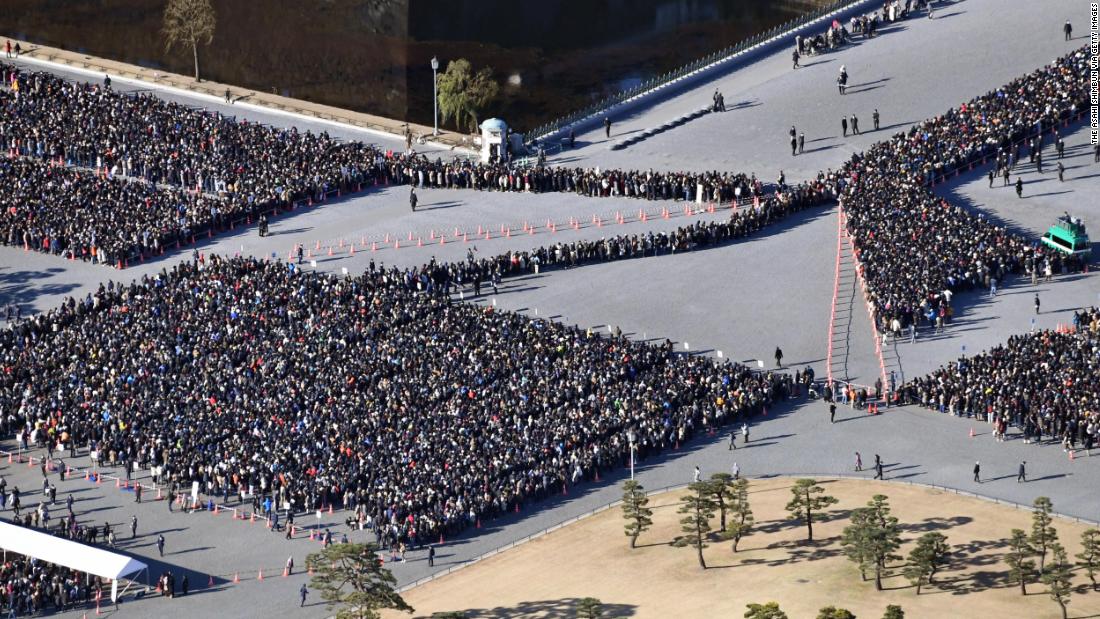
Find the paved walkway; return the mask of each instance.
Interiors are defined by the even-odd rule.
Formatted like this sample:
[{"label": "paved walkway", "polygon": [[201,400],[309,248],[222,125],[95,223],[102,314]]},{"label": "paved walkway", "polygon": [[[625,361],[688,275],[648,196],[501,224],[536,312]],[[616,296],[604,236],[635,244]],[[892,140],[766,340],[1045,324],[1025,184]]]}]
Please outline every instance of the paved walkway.
[{"label": "paved walkway", "polygon": [[[1038,27],[1033,4],[1020,0],[964,0],[941,8],[937,20],[908,21],[873,41],[819,60],[833,62],[792,75],[781,53],[726,78],[755,92],[761,105],[722,116],[769,111],[752,122],[731,122],[738,133],[731,143],[719,129],[698,132],[690,125],[668,133],[660,152],[637,155],[637,167],[702,167],[771,173],[782,166],[793,181],[845,156],[841,148],[863,148],[882,133],[845,141],[834,136],[840,102],[828,88],[837,62],[847,63],[854,84],[891,78],[848,97],[882,96],[883,125],[918,120],[1041,65],[1072,45],[1061,41],[1060,26],[1067,16],[1084,25],[1083,9],[1074,3],[1051,0]],[[695,351],[743,360],[768,359],[775,345],[783,345],[788,362],[819,364],[825,353],[836,231],[835,210],[822,206],[753,237],[721,248],[680,255],[607,264],[514,280],[495,298],[499,306],[589,326],[616,324],[634,337],[668,337]],[[845,412],[843,423],[829,424],[820,402],[778,408],[756,422],[750,449],[729,453],[721,437],[688,445],[680,452],[641,465],[639,477],[649,488],[684,483],[697,463],[706,472],[727,470],[735,458],[746,475],[849,473],[857,449],[869,463],[877,451],[889,465],[886,476],[957,487],[1012,501],[1027,502],[1040,493],[1053,497],[1057,511],[1090,519],[1099,515],[1096,499],[1080,489],[1098,478],[1093,459],[1070,462],[1059,448],[993,442],[982,425],[916,409],[894,409],[876,418]],[[382,187],[273,220],[268,239],[246,229],[202,243],[202,251],[285,256],[294,243],[334,245],[334,257],[323,250],[317,269],[358,271],[370,260],[412,265],[430,258],[457,259],[476,246],[481,253],[531,246],[559,238],[597,238],[615,233],[681,225],[685,218],[522,235],[514,233],[522,224],[614,213],[677,206],[620,199],[590,199],[564,194],[534,196],[456,191],[420,191],[424,211],[408,212],[406,187]],[[285,542],[254,526],[206,515],[168,515],[163,505],[132,506],[130,494],[79,482],[65,486],[81,492],[92,518],[123,522],[134,512],[149,530],[169,529],[169,565],[194,571],[193,584],[206,585],[205,573],[228,574],[268,565],[279,569],[292,552],[301,566],[309,541]],[[106,278],[127,281],[189,257],[189,250],[121,272],[9,248],[0,248],[0,305],[13,299],[40,310],[55,306],[65,295],[84,294]],[[962,298],[960,324],[943,336],[899,347],[907,376],[932,369],[962,349],[979,350],[1024,329],[1029,321],[1029,288],[1014,285],[991,302]],[[1088,206],[1080,197],[1097,193],[1099,178],[1078,147],[1066,186],[1024,170],[1032,201],[1022,211],[1007,190],[988,191],[976,172],[938,189],[1035,232],[1047,215],[1033,222],[1025,216]],[[451,541],[441,549],[436,568],[441,570],[618,498],[621,473]],[[196,611],[237,615],[299,615],[294,594],[302,581],[292,577],[220,585],[188,602]],[[1068,319],[1071,308],[1089,302],[1100,288],[1091,274],[1058,279],[1039,288],[1051,313],[1040,316],[1043,326]],[[783,138],[791,121],[814,128],[820,118],[821,151],[791,167]],[[865,314],[855,311],[852,349],[867,351],[852,361],[852,375],[874,374]],[[394,570],[401,584],[431,574],[421,552]],[[399,235],[404,248],[349,251],[338,242],[369,240]],[[41,486],[37,471],[14,465],[3,470],[10,483],[31,489]],[[123,616],[146,616],[168,601],[146,601],[122,607]],[[455,241],[454,226],[470,231],[490,226],[493,239]],[[613,164],[604,148],[594,144],[577,153],[603,165]],[[408,247],[408,232],[425,241],[445,228],[448,243]],[[281,126],[292,121],[289,116],[249,109],[247,115]],[[978,486],[970,481],[970,469],[977,458],[992,479]],[[1005,32],[1014,33],[1013,54],[992,57],[980,50],[1002,49]],[[1034,481],[1016,485],[1015,466],[1026,457]],[[807,98],[814,78],[830,99]],[[143,558],[151,555],[147,537],[132,547]],[[513,225],[511,238],[497,238],[501,223]],[[207,99],[169,95],[215,108]],[[303,615],[324,616],[324,606],[313,606]],[[728,102],[736,103],[735,88],[723,87]],[[663,121],[661,106],[644,113]],[[797,109],[805,120],[787,119]]]}]

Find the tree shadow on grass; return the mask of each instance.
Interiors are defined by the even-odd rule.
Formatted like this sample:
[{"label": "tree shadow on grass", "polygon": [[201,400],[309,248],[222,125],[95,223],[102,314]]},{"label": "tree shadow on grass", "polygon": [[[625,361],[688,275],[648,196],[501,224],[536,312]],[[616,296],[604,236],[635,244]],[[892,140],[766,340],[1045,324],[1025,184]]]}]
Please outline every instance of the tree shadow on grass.
[{"label": "tree shadow on grass", "polygon": [[[468,619],[514,619],[532,617],[538,617],[542,619],[574,619],[580,615],[578,605],[581,598],[562,598],[560,599],[523,602],[513,606],[500,606],[489,609],[474,608],[457,611]],[[632,617],[636,614],[637,606],[632,604],[609,603],[605,602],[600,605],[602,612],[601,617],[612,618]],[[428,615],[414,615],[418,619],[427,619]]]}]

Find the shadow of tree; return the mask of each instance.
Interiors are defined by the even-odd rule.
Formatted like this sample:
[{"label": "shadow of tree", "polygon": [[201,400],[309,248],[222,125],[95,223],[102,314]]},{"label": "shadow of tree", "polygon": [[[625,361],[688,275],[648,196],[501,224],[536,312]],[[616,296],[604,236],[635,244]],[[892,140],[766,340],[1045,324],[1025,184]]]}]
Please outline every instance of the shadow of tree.
[{"label": "shadow of tree", "polygon": [[[578,604],[582,598],[563,598],[555,600],[546,600],[523,602],[514,606],[500,606],[489,609],[467,609],[456,611],[461,613],[468,619],[509,619],[525,617],[537,617],[541,619],[575,619],[578,615]],[[636,613],[637,605],[603,602],[601,606],[602,613],[601,617],[608,618],[633,617]],[[416,615],[417,619],[428,619],[429,615]]]}]

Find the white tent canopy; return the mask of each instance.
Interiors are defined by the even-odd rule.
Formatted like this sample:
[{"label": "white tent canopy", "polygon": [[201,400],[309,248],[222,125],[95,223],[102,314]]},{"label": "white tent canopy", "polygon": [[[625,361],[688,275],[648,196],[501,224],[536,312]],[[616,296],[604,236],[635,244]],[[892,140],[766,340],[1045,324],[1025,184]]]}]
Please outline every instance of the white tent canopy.
[{"label": "white tent canopy", "polygon": [[117,581],[122,578],[148,569],[146,564],[131,557],[56,537],[33,529],[0,522],[0,548],[16,553],[112,580],[112,599],[117,598]]}]

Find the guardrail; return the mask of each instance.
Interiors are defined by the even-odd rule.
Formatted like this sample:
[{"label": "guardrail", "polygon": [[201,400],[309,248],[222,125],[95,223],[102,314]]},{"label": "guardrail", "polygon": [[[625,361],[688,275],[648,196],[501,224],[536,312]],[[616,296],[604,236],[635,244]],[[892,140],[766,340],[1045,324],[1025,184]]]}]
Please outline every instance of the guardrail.
[{"label": "guardrail", "polygon": [[560,131],[568,126],[595,116],[607,109],[648,93],[701,70],[729,60],[736,56],[831,14],[869,1],[867,0],[835,0],[834,2],[767,30],[658,76],[645,81],[634,87],[620,91],[582,109],[544,124],[528,132],[529,137],[540,139]]}]

